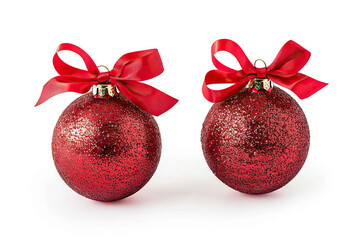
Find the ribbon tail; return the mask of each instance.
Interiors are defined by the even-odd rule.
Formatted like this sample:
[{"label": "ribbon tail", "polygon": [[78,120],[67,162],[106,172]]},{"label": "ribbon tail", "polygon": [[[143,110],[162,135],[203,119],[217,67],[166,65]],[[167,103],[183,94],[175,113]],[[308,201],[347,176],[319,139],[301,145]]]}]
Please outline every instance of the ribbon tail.
[{"label": "ribbon tail", "polygon": [[118,88],[121,93],[133,103],[145,111],[152,115],[158,116],[169,110],[171,108],[178,102],[178,100],[162,92],[155,88],[143,83],[131,80],[124,80],[120,81],[112,81]]},{"label": "ribbon tail", "polygon": [[303,74],[299,73],[295,75],[286,79],[286,81],[281,78],[276,76],[272,76],[270,77],[275,83],[288,89],[295,93],[300,99],[304,99],[309,97],[323,88],[329,84],[317,80]]},{"label": "ribbon tail", "polygon": [[41,104],[49,99],[54,96],[65,92],[69,92],[85,93],[89,91],[94,82],[90,80],[90,81],[72,82],[70,82],[74,79],[70,77],[66,77],[58,76],[51,79],[44,85],[40,96],[35,106],[35,107]]},{"label": "ribbon tail", "polygon": [[[231,97],[244,88],[245,88],[249,80],[255,76],[248,75],[250,76],[243,76],[241,72],[232,73],[228,73],[216,70],[212,70],[206,74],[202,89],[203,94],[206,99],[211,102],[215,103],[223,101]],[[216,83],[235,83],[235,84],[227,88],[219,90],[214,90],[209,88],[208,85]]]}]

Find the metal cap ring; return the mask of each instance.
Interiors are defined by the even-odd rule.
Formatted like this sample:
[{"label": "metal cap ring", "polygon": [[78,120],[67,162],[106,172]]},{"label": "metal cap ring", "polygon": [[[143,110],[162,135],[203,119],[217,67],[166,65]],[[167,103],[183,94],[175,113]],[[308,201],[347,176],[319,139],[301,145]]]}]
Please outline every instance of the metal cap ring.
[{"label": "metal cap ring", "polygon": [[267,68],[267,66],[264,60],[260,59],[256,59],[258,60],[255,60],[254,65],[255,68],[257,68],[256,65],[257,61],[259,61],[264,62],[262,63],[266,66],[264,67]]}]

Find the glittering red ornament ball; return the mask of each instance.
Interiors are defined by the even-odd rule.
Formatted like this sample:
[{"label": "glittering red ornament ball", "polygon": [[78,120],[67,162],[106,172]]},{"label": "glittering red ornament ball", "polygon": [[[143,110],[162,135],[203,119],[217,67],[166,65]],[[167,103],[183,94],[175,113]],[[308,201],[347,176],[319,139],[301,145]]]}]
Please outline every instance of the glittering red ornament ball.
[{"label": "glittering red ornament ball", "polygon": [[150,180],[158,165],[161,152],[161,141],[159,129],[153,116],[140,109],[120,94],[107,98],[95,98],[92,93],[87,93],[78,98],[67,107],[59,118],[53,133],[52,150],[54,161],[59,174],[69,187],[81,195],[88,198],[101,201],[114,201],[130,196],[139,190]]},{"label": "glittering red ornament ball", "polygon": [[258,194],[267,193],[281,188],[294,178],[300,170],[304,163],[308,153],[310,138],[308,123],[302,110],[295,100],[281,89],[274,87],[271,92],[261,92],[257,93],[243,90],[227,100],[214,104],[210,110],[203,125],[201,136],[202,147],[205,158],[211,170],[225,184],[238,191],[251,194]]}]

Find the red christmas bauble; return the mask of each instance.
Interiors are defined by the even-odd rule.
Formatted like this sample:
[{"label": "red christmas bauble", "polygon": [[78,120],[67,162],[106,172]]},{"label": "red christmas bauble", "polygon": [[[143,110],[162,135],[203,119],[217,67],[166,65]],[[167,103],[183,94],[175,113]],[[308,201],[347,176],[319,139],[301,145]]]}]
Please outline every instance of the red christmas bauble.
[{"label": "red christmas bauble", "polygon": [[205,158],[210,168],[217,177],[228,186],[238,191],[251,194],[258,194],[267,193],[281,188],[294,178],[300,170],[304,163],[308,153],[310,138],[309,127],[305,116],[301,108],[293,98],[281,89],[274,87],[271,92],[251,92],[246,89],[226,100],[213,105],[208,114],[203,125],[201,136],[202,147]]},{"label": "red christmas bauble", "polygon": [[69,187],[81,195],[91,199],[102,201],[114,201],[130,196],[139,190],[150,180],[158,165],[161,152],[161,141],[159,129],[153,116],[140,109],[123,96],[118,94],[109,98],[95,98],[91,92],[78,98],[67,107],[60,117],[54,129],[52,145],[52,151],[55,164],[60,175]]}]

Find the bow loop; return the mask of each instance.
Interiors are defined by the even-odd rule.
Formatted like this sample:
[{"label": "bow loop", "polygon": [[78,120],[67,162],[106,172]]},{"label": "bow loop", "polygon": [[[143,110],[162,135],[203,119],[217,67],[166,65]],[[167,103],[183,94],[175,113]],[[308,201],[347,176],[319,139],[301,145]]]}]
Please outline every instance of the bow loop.
[{"label": "bow loop", "polygon": [[119,77],[121,79],[129,79],[137,81],[142,81],[150,79],[155,76],[160,75],[163,71],[163,65],[159,53],[157,49],[151,49],[149,50],[139,51],[126,54],[119,58],[115,64],[113,69],[111,70],[110,74],[115,77]]},{"label": "bow loop", "polygon": [[[98,75],[99,71],[96,65],[90,56],[83,50],[75,45],[68,43],[64,43],[59,45],[55,54],[54,53],[53,62],[54,67],[59,74],[62,75],[69,75],[76,76],[80,78],[85,78],[94,77]],[[83,60],[86,66],[88,71],[80,69],[74,67],[69,65],[63,61],[62,61],[58,55],[58,52],[63,51],[65,50],[70,51],[71,51],[79,55]]]},{"label": "bow loop", "polygon": [[220,51],[226,51],[233,55],[237,60],[242,68],[243,71],[248,74],[251,73],[255,72],[255,69],[239,45],[231,40],[225,39],[221,39],[213,43],[211,50],[212,58],[215,67],[220,70],[227,72],[234,72],[238,71],[224,65],[216,59],[215,54]]},{"label": "bow loop", "polygon": [[[122,56],[116,63],[114,67],[111,71],[100,73],[97,66],[88,54],[80,48],[72,44],[64,43],[59,46],[53,58],[53,63],[56,70],[60,75],[49,80],[44,86],[40,97],[35,106],[39,105],[55,95],[65,92],[70,92],[85,93],[89,91],[94,84],[101,83],[111,83],[116,85],[121,93],[136,105],[145,111],[153,115],[158,116],[171,108],[176,104],[178,100],[152,87],[140,82],[146,80],[156,77],[163,72],[163,67],[161,59],[157,49],[153,49],[129,53]],[[60,59],[58,52],[63,50],[67,50],[76,53],[82,58],[88,70],[79,69],[69,65]]]},{"label": "bow loop", "polygon": [[296,74],[305,66],[309,59],[312,54],[307,50],[295,42],[290,40],[283,46],[279,52],[271,65],[269,66],[268,71],[275,73],[278,75],[282,75],[283,77],[287,76],[291,76]]},{"label": "bow loop", "polygon": [[[274,82],[293,91],[301,99],[307,98],[327,85],[327,83],[321,82],[298,72],[306,65],[311,53],[294,41],[288,41],[281,49],[273,62],[269,67],[259,68],[253,66],[239,45],[232,41],[227,39],[220,39],[213,44],[211,50],[213,64],[218,70],[209,71],[206,75],[203,85],[203,94],[205,98],[211,102],[220,102],[232,96],[241,90],[247,85],[248,81],[256,77],[263,78],[269,78]],[[237,59],[243,69],[238,71],[221,64],[215,57],[215,53],[219,51],[226,51],[232,54]],[[219,83],[236,83],[229,87],[221,90],[212,90],[207,86],[211,84],[217,84]]]}]

